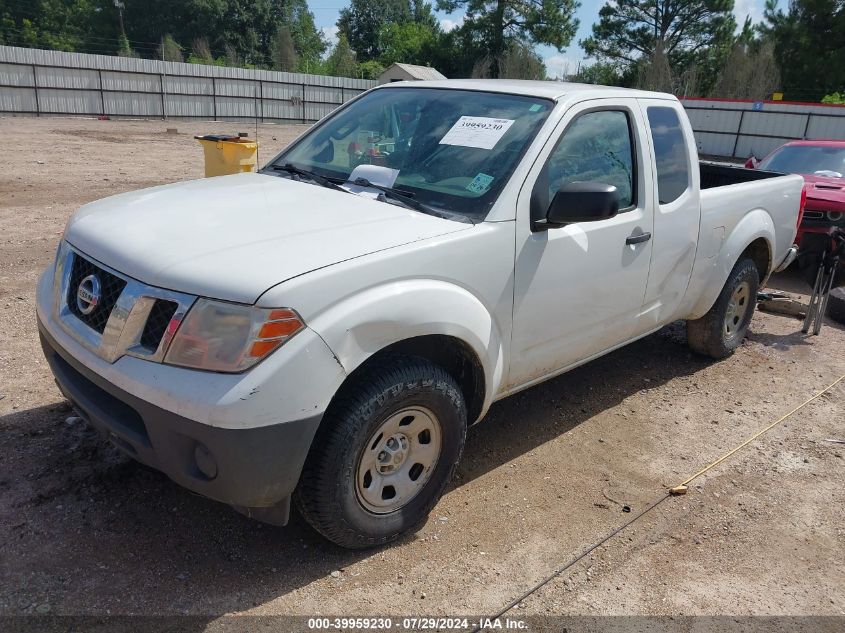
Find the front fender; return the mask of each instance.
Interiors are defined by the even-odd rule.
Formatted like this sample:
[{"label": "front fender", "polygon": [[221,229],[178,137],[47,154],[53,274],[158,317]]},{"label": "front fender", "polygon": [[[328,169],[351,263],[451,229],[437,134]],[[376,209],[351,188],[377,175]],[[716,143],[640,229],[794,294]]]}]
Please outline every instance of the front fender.
[{"label": "front fender", "polygon": [[[775,225],[769,213],[763,209],[758,208],[750,211],[737,223],[723,241],[721,248],[711,253],[701,250],[701,243],[705,234],[703,229],[700,238],[700,257],[695,264],[689,288],[691,297],[697,297],[685,318],[696,319],[705,315],[715,303],[730,273],[744,251],[757,239],[765,239],[769,252],[769,262],[764,280],[771,271],[773,247],[775,243]],[[717,231],[725,227],[709,227],[708,231]]]},{"label": "front fender", "polygon": [[392,344],[415,337],[429,335],[442,335],[454,337],[466,343],[477,355],[485,373],[485,395],[482,415],[489,407],[504,375],[505,353],[501,332],[491,313],[479,299],[462,287],[443,281],[423,279],[392,282],[367,289],[336,304],[309,320],[309,326],[323,338],[347,373],[351,373],[372,355]]}]

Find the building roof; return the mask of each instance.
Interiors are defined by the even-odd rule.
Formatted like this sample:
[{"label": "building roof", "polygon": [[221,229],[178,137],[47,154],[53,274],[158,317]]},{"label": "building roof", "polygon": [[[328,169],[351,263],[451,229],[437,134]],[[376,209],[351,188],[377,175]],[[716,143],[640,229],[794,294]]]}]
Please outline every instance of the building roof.
[{"label": "building roof", "polygon": [[417,80],[442,80],[447,78],[434,68],[430,67],[396,62],[390,66],[383,72],[386,72],[395,66],[403,70]]},{"label": "building roof", "polygon": [[[556,99],[577,94],[594,98],[637,98],[676,99],[671,94],[607,86],[553,81],[497,79],[444,79],[433,81],[427,81],[425,85],[418,88],[434,88],[505,93]],[[381,89],[399,88],[408,85],[399,82],[386,84],[377,88]],[[396,64],[405,67],[409,64]],[[426,70],[434,69],[422,67]]]}]

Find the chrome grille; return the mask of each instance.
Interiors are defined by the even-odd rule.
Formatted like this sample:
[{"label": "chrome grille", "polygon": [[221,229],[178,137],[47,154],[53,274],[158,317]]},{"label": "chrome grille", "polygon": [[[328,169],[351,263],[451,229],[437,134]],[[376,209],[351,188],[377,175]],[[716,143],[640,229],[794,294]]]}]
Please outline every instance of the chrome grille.
[{"label": "chrome grille", "polygon": [[150,312],[145,324],[140,340],[141,346],[153,351],[157,349],[166,332],[168,326],[179,305],[173,301],[163,300],[156,300]]},{"label": "chrome grille", "polygon": [[[77,251],[66,242],[62,242],[57,253],[55,276],[55,318],[62,328],[82,345],[105,360],[113,362],[126,355],[158,362],[162,361],[174,334],[196,297],[144,284],[89,258]],[[99,283],[99,300],[95,308],[86,315],[76,301],[82,282],[90,275],[95,275]],[[82,299],[82,306],[86,308],[86,302]]]},{"label": "chrome grille", "polygon": [[[126,285],[126,281],[102,269],[79,255],[74,254],[66,300],[70,312],[96,331],[102,334],[105,329],[109,317]],[[77,294],[81,281],[91,275],[95,276],[99,280],[100,288],[100,298],[93,311],[88,314],[84,314],[77,303]]]}]

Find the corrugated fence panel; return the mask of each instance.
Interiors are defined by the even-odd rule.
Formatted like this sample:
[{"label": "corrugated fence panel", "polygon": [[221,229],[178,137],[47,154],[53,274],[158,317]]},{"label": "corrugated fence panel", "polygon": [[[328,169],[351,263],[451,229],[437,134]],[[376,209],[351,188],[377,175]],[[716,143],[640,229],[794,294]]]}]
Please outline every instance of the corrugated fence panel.
[{"label": "corrugated fence panel", "polygon": [[262,92],[265,99],[282,99],[289,100],[293,97],[302,98],[302,85],[265,82],[262,86]]},{"label": "corrugated fence panel", "polygon": [[[845,139],[845,107],[773,102],[748,102],[731,100],[703,99],[683,99],[683,103],[690,119],[700,153],[723,156],[746,157],[752,155],[762,157],[786,142],[805,138],[812,139]],[[739,127],[740,116],[742,121],[741,131]]]},{"label": "corrugated fence panel", "polygon": [[294,105],[287,101],[278,101],[264,100],[263,118],[266,120],[292,120],[301,122],[303,117],[301,105]]},{"label": "corrugated fence panel", "polygon": [[104,94],[104,99],[105,113],[111,115],[120,116],[141,117],[139,118],[154,117],[158,118],[162,116],[162,103],[160,94],[146,94],[132,93],[113,92]]},{"label": "corrugated fence panel", "polygon": [[34,86],[34,77],[32,67],[0,63],[0,84],[7,86]]},{"label": "corrugated fence panel", "polygon": [[161,76],[153,74],[133,74],[109,71],[102,71],[103,88],[106,90],[159,93],[161,88]]},{"label": "corrugated fence panel", "polygon": [[33,113],[37,111],[36,92],[34,88],[3,88],[0,92],[0,111],[7,112]]},{"label": "corrugated fence panel", "polygon": [[698,131],[734,132],[738,129],[741,116],[740,111],[696,110],[689,109],[687,113],[693,128]]},{"label": "corrugated fence panel", "polygon": [[308,102],[314,102],[340,104],[343,102],[341,89],[338,87],[307,86],[305,93],[306,93],[305,100]]},{"label": "corrugated fence panel", "polygon": [[257,98],[261,92],[261,87],[257,81],[252,81],[228,79],[216,79],[216,88],[218,96],[231,97],[242,97]]},{"label": "corrugated fence panel", "polygon": [[38,89],[38,96],[40,112],[44,114],[66,114],[95,115],[101,113],[101,104],[100,93],[96,91],[45,89]]},{"label": "corrugated fence panel", "polygon": [[[206,95],[210,96],[214,94],[214,82],[213,78],[199,77],[173,76],[167,75],[163,77],[165,92],[169,94],[194,95]],[[218,85],[218,94],[220,94],[219,89]]]},{"label": "corrugated fence panel", "polygon": [[337,77],[179,63],[0,46],[0,112],[50,113],[139,117],[171,117],[252,119],[257,115],[268,120],[317,121],[343,102],[376,85],[375,81]]},{"label": "corrugated fence panel", "polygon": [[212,119],[214,115],[214,109],[213,98],[210,96],[190,96],[166,94],[164,98],[167,116],[191,118],[199,118]]},{"label": "corrugated fence panel", "polygon": [[788,113],[751,111],[745,114],[740,132],[744,135],[755,135],[778,136],[786,138],[801,138],[806,124],[806,115],[800,115]]},{"label": "corrugated fence panel", "polygon": [[696,132],[695,136],[699,154],[706,154],[716,156],[731,156],[735,140],[735,136],[731,135],[708,132]]},{"label": "corrugated fence panel", "polygon": [[745,136],[740,136],[734,155],[736,157],[746,158],[752,155],[761,158],[765,156],[776,148],[793,139],[787,137],[779,138],[768,138]]},{"label": "corrugated fence panel", "polygon": [[260,104],[257,99],[234,97],[223,97],[217,96],[217,110],[218,118],[253,118],[260,117]]},{"label": "corrugated fence panel", "polygon": [[96,70],[50,68],[36,67],[37,84],[39,88],[78,89],[84,89],[99,90],[99,77]]},{"label": "corrugated fence panel", "polygon": [[807,138],[814,139],[836,138],[845,139],[845,117],[813,117],[811,120],[807,130]]}]

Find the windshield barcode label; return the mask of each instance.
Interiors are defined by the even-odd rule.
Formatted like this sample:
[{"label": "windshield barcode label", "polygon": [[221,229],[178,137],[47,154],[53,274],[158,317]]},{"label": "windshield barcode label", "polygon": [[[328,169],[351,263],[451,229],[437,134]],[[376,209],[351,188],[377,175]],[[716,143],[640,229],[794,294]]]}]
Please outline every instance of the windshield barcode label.
[{"label": "windshield barcode label", "polygon": [[492,149],[508,130],[515,120],[483,117],[462,116],[442,138],[440,144],[487,149]]}]

